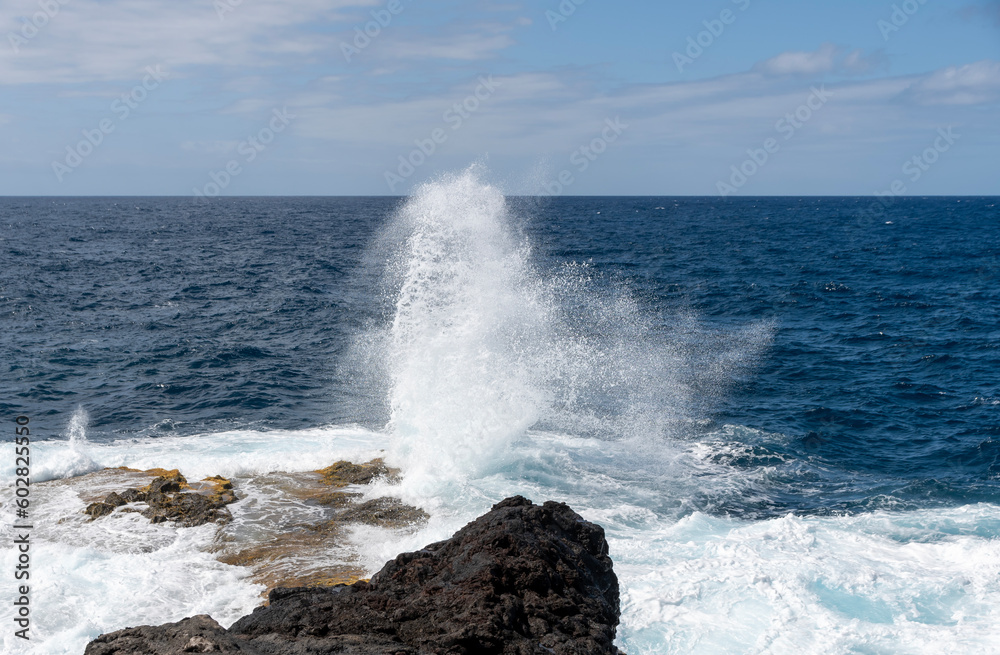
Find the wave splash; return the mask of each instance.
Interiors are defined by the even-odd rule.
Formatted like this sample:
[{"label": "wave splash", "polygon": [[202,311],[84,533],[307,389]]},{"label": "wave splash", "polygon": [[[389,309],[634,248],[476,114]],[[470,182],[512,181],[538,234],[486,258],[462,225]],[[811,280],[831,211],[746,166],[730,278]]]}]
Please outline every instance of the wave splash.
[{"label": "wave splash", "polygon": [[70,419],[64,434],[67,440],[63,442],[50,442],[36,459],[37,463],[34,468],[32,478],[34,482],[41,482],[84,475],[103,468],[91,458],[86,432],[89,421],[89,415],[83,407],[78,407]]},{"label": "wave splash", "polygon": [[[585,264],[571,263],[554,270],[542,270],[533,260],[532,244],[516,226],[520,222],[500,189],[482,181],[482,172],[477,166],[421,187],[393,218],[388,229],[392,252],[385,277],[395,307],[390,326],[382,341],[390,391],[388,431],[395,437],[392,456],[410,475],[424,473],[429,480],[479,477],[501,469],[510,460],[512,444],[530,428],[656,446],[691,422],[704,398],[721,389],[734,368],[750,363],[770,341],[771,328],[765,324],[754,325],[739,334],[713,338],[690,317],[663,317],[641,306],[627,288],[604,279]],[[693,343],[699,344],[701,361],[695,367]]]}]

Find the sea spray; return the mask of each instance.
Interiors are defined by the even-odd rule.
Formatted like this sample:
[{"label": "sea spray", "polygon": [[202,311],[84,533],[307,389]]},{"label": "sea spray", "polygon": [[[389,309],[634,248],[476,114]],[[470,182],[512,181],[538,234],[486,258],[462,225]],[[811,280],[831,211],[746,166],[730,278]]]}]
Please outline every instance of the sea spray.
[{"label": "sea spray", "polygon": [[548,305],[529,263],[529,249],[506,228],[506,203],[500,190],[481,183],[471,171],[443,182],[423,186],[397,214],[395,223],[407,235],[392,273],[399,281],[389,347],[392,382],[390,431],[396,436],[397,452],[413,468],[448,476],[463,472],[475,475],[483,472],[512,440],[537,421],[549,399],[537,381],[540,350],[548,340],[552,322]]},{"label": "sea spray", "polygon": [[86,429],[89,422],[89,415],[81,405],[75,411],[71,418],[66,430],[66,436],[68,437],[71,448],[75,451],[80,452],[86,443]]},{"label": "sea spray", "polygon": [[412,484],[425,485],[479,477],[497,472],[518,459],[512,445],[532,427],[550,432],[635,442],[634,453],[645,458],[702,417],[705,401],[718,395],[739,368],[747,365],[767,346],[773,327],[763,322],[725,335],[710,331],[689,316],[663,316],[642,306],[627,286],[608,279],[585,263],[569,262],[552,271],[535,265],[531,245],[517,225],[524,221],[514,213],[500,189],[481,180],[482,170],[478,166],[421,187],[396,213],[387,229],[390,257],[385,269],[393,310],[387,333],[374,331],[368,341],[382,344],[389,391],[389,431],[394,440],[390,459],[405,468]]},{"label": "sea spray", "polygon": [[87,444],[86,431],[89,421],[89,415],[82,406],[76,409],[69,422],[65,431],[66,442],[49,442],[43,447],[37,449],[37,457],[40,462],[33,470],[33,481],[38,482],[83,475],[103,468],[91,458]]}]

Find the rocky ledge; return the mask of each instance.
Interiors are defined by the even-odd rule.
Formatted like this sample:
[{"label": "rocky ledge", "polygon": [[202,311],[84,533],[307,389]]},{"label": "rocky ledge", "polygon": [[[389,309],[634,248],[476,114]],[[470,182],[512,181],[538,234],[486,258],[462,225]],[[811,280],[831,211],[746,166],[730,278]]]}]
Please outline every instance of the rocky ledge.
[{"label": "rocky ledge", "polygon": [[619,616],[619,589],[602,528],[586,521],[563,503],[547,502],[540,507],[519,496],[505,500],[448,539],[402,555],[385,565],[370,581],[324,588],[276,588],[269,593],[269,604],[238,620],[228,631],[204,614],[157,627],[143,626],[102,635],[88,645],[85,655],[163,655],[179,653],[242,653],[246,655],[303,655],[307,654],[396,655],[438,654],[497,655],[618,655],[613,643]]},{"label": "rocky ledge", "polygon": [[231,481],[220,476],[209,477],[193,486],[176,470],[153,469],[143,473],[160,474],[150,484],[140,488],[130,488],[121,493],[112,492],[101,501],[89,504],[84,511],[93,520],[112,514],[116,509],[133,503],[145,503],[149,506],[139,513],[154,523],[172,521],[184,527],[192,527],[212,522],[226,523],[232,520],[232,516],[225,506],[236,500]]}]

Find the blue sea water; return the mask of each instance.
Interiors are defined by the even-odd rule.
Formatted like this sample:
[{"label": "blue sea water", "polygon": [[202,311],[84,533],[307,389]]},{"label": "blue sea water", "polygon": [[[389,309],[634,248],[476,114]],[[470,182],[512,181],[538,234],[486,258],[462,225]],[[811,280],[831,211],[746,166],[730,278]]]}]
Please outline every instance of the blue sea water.
[{"label": "blue sea water", "polygon": [[[1000,211],[997,198],[897,198],[874,214],[871,198],[509,198],[469,171],[422,188],[413,199],[381,198],[20,198],[0,198],[0,417],[30,416],[35,437],[36,475],[53,483],[106,466],[163,467],[234,476],[320,468],[333,456],[382,453],[405,472],[399,495],[435,516],[425,530],[390,535],[356,534],[356,555],[373,570],[398,552],[441,538],[509,494],[564,501],[606,528],[624,592],[619,645],[629,653],[1000,653]],[[37,486],[53,527],[42,529],[38,576],[50,596],[79,599],[63,612],[54,598],[38,597],[40,652],[77,652],[99,632],[206,612],[231,621],[255,604],[254,586],[205,554],[210,533],[162,527],[136,538],[57,528],[58,514],[84,502],[66,489]],[[142,606],[143,616],[94,611],[83,600],[96,591],[132,604],[139,585],[177,595],[174,607]],[[133,569],[177,569],[176,589],[155,575],[108,583],[126,560]],[[184,592],[185,582],[210,570],[227,594]],[[13,468],[3,464],[4,511],[9,512]]]}]

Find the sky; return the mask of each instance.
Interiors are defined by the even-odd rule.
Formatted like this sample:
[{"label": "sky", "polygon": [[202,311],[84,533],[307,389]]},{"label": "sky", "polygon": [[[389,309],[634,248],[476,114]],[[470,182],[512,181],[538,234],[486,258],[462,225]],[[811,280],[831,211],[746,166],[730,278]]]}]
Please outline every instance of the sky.
[{"label": "sky", "polygon": [[576,0],[2,0],[0,21],[0,195],[406,195],[421,183],[479,162],[508,193],[534,195],[999,195],[1000,186],[1000,0],[709,0],[704,2]]}]

